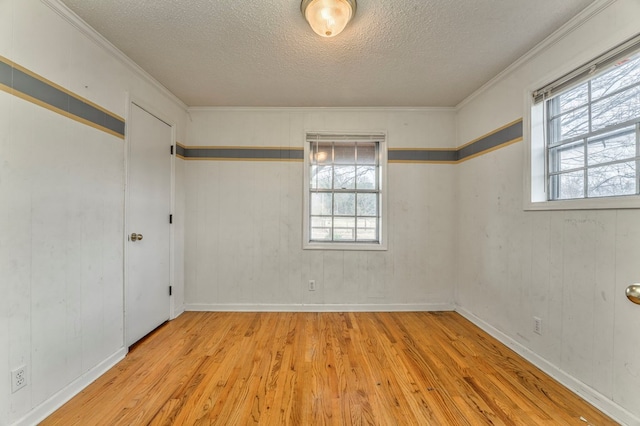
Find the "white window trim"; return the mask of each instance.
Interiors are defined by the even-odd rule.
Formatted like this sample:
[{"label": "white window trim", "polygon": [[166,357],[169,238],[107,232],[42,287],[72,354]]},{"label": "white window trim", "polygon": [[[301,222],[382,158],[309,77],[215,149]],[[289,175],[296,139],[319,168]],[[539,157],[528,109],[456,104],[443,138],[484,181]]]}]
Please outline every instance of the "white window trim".
[{"label": "white window trim", "polygon": [[[388,214],[387,203],[388,205],[387,165],[388,155],[387,151],[388,139],[386,132],[353,132],[347,131],[343,132],[329,131],[331,132],[319,131],[306,131],[303,133],[304,149],[303,209],[303,238],[302,245],[304,250],[332,250],[365,251],[384,251],[388,250],[387,218]],[[338,136],[351,135],[365,135],[378,134],[383,136],[383,140],[379,144],[379,165],[381,173],[380,192],[382,198],[380,207],[381,211],[379,236],[381,241],[373,243],[324,242],[314,242],[310,241],[309,227],[310,215],[310,192],[309,188],[310,184],[310,150],[306,135],[310,133],[317,133],[325,135],[334,135]]]},{"label": "white window trim", "polygon": [[[530,86],[524,93],[523,141],[525,147],[524,152],[523,207],[524,211],[565,210],[591,210],[614,209],[635,209],[640,208],[640,194],[610,197],[584,198],[561,200],[547,200],[546,148],[545,143],[544,124],[545,118],[543,108],[544,101],[537,104],[534,103],[533,94],[543,85],[549,82],[560,78],[567,73],[567,67],[559,68],[550,75]],[[593,56],[599,56],[596,51]]]},{"label": "white window trim", "polygon": [[532,90],[528,90],[525,95],[526,100],[525,109],[526,113],[523,122],[525,131],[524,140],[525,147],[524,152],[525,156],[524,163],[524,210],[530,211],[541,210],[588,210],[611,209],[631,209],[640,208],[640,195],[634,195],[611,197],[585,198],[547,201],[547,192],[545,165],[545,154],[544,133],[542,123],[544,116],[536,118],[533,110],[537,108],[532,101]]}]

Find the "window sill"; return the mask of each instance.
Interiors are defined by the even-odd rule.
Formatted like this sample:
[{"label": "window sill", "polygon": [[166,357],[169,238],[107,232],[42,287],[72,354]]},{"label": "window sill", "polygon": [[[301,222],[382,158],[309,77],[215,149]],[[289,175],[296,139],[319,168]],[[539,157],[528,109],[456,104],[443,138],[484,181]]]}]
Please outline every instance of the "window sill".
[{"label": "window sill", "polygon": [[640,196],[636,195],[630,196],[608,197],[597,198],[550,201],[534,202],[525,203],[524,211],[542,211],[565,210],[592,210],[615,209],[640,209]]},{"label": "window sill", "polygon": [[351,251],[386,251],[387,247],[386,244],[372,243],[323,243],[309,242],[303,244],[303,250],[328,250]]}]

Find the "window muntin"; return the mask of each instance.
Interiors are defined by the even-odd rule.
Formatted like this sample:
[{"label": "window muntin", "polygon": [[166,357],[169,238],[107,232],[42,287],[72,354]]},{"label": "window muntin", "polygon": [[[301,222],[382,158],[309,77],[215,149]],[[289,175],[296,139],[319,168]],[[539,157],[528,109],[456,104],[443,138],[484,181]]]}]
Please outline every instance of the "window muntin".
[{"label": "window muntin", "polygon": [[387,250],[387,175],[387,156],[386,135],[382,133],[336,133],[306,132],[304,145],[303,236],[303,249],[335,250]]},{"label": "window muntin", "polygon": [[546,144],[548,200],[557,200],[635,195],[640,191],[639,175],[640,149],[640,53],[636,53],[588,80],[565,90],[545,101]]},{"label": "window muntin", "polygon": [[310,214],[309,227],[309,242],[350,243],[379,243],[381,226],[381,194],[380,141],[338,141],[309,141],[309,210]]}]

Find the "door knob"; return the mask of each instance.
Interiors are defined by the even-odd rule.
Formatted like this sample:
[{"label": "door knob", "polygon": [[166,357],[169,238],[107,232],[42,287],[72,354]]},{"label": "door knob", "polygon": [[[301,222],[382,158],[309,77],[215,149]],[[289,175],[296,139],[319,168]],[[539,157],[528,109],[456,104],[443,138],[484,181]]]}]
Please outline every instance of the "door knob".
[{"label": "door knob", "polygon": [[131,238],[132,241],[138,241],[143,239],[143,235],[141,234],[132,233],[130,238]]},{"label": "door knob", "polygon": [[634,284],[627,287],[626,292],[625,292],[628,299],[632,302],[636,304],[640,304],[640,284]]}]

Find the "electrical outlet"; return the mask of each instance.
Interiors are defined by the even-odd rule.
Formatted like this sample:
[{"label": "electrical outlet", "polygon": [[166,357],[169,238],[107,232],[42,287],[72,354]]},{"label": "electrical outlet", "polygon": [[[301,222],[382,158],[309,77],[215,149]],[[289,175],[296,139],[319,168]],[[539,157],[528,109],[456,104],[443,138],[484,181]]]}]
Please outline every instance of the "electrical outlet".
[{"label": "electrical outlet", "polygon": [[11,372],[12,382],[12,393],[16,392],[20,389],[26,386],[27,382],[27,371],[26,366],[21,366]]},{"label": "electrical outlet", "polygon": [[542,335],[542,319],[538,317],[534,317],[534,332],[540,335]]},{"label": "electrical outlet", "polygon": [[308,285],[308,290],[311,291],[315,291],[316,289],[316,284],[315,280],[309,280]]}]

